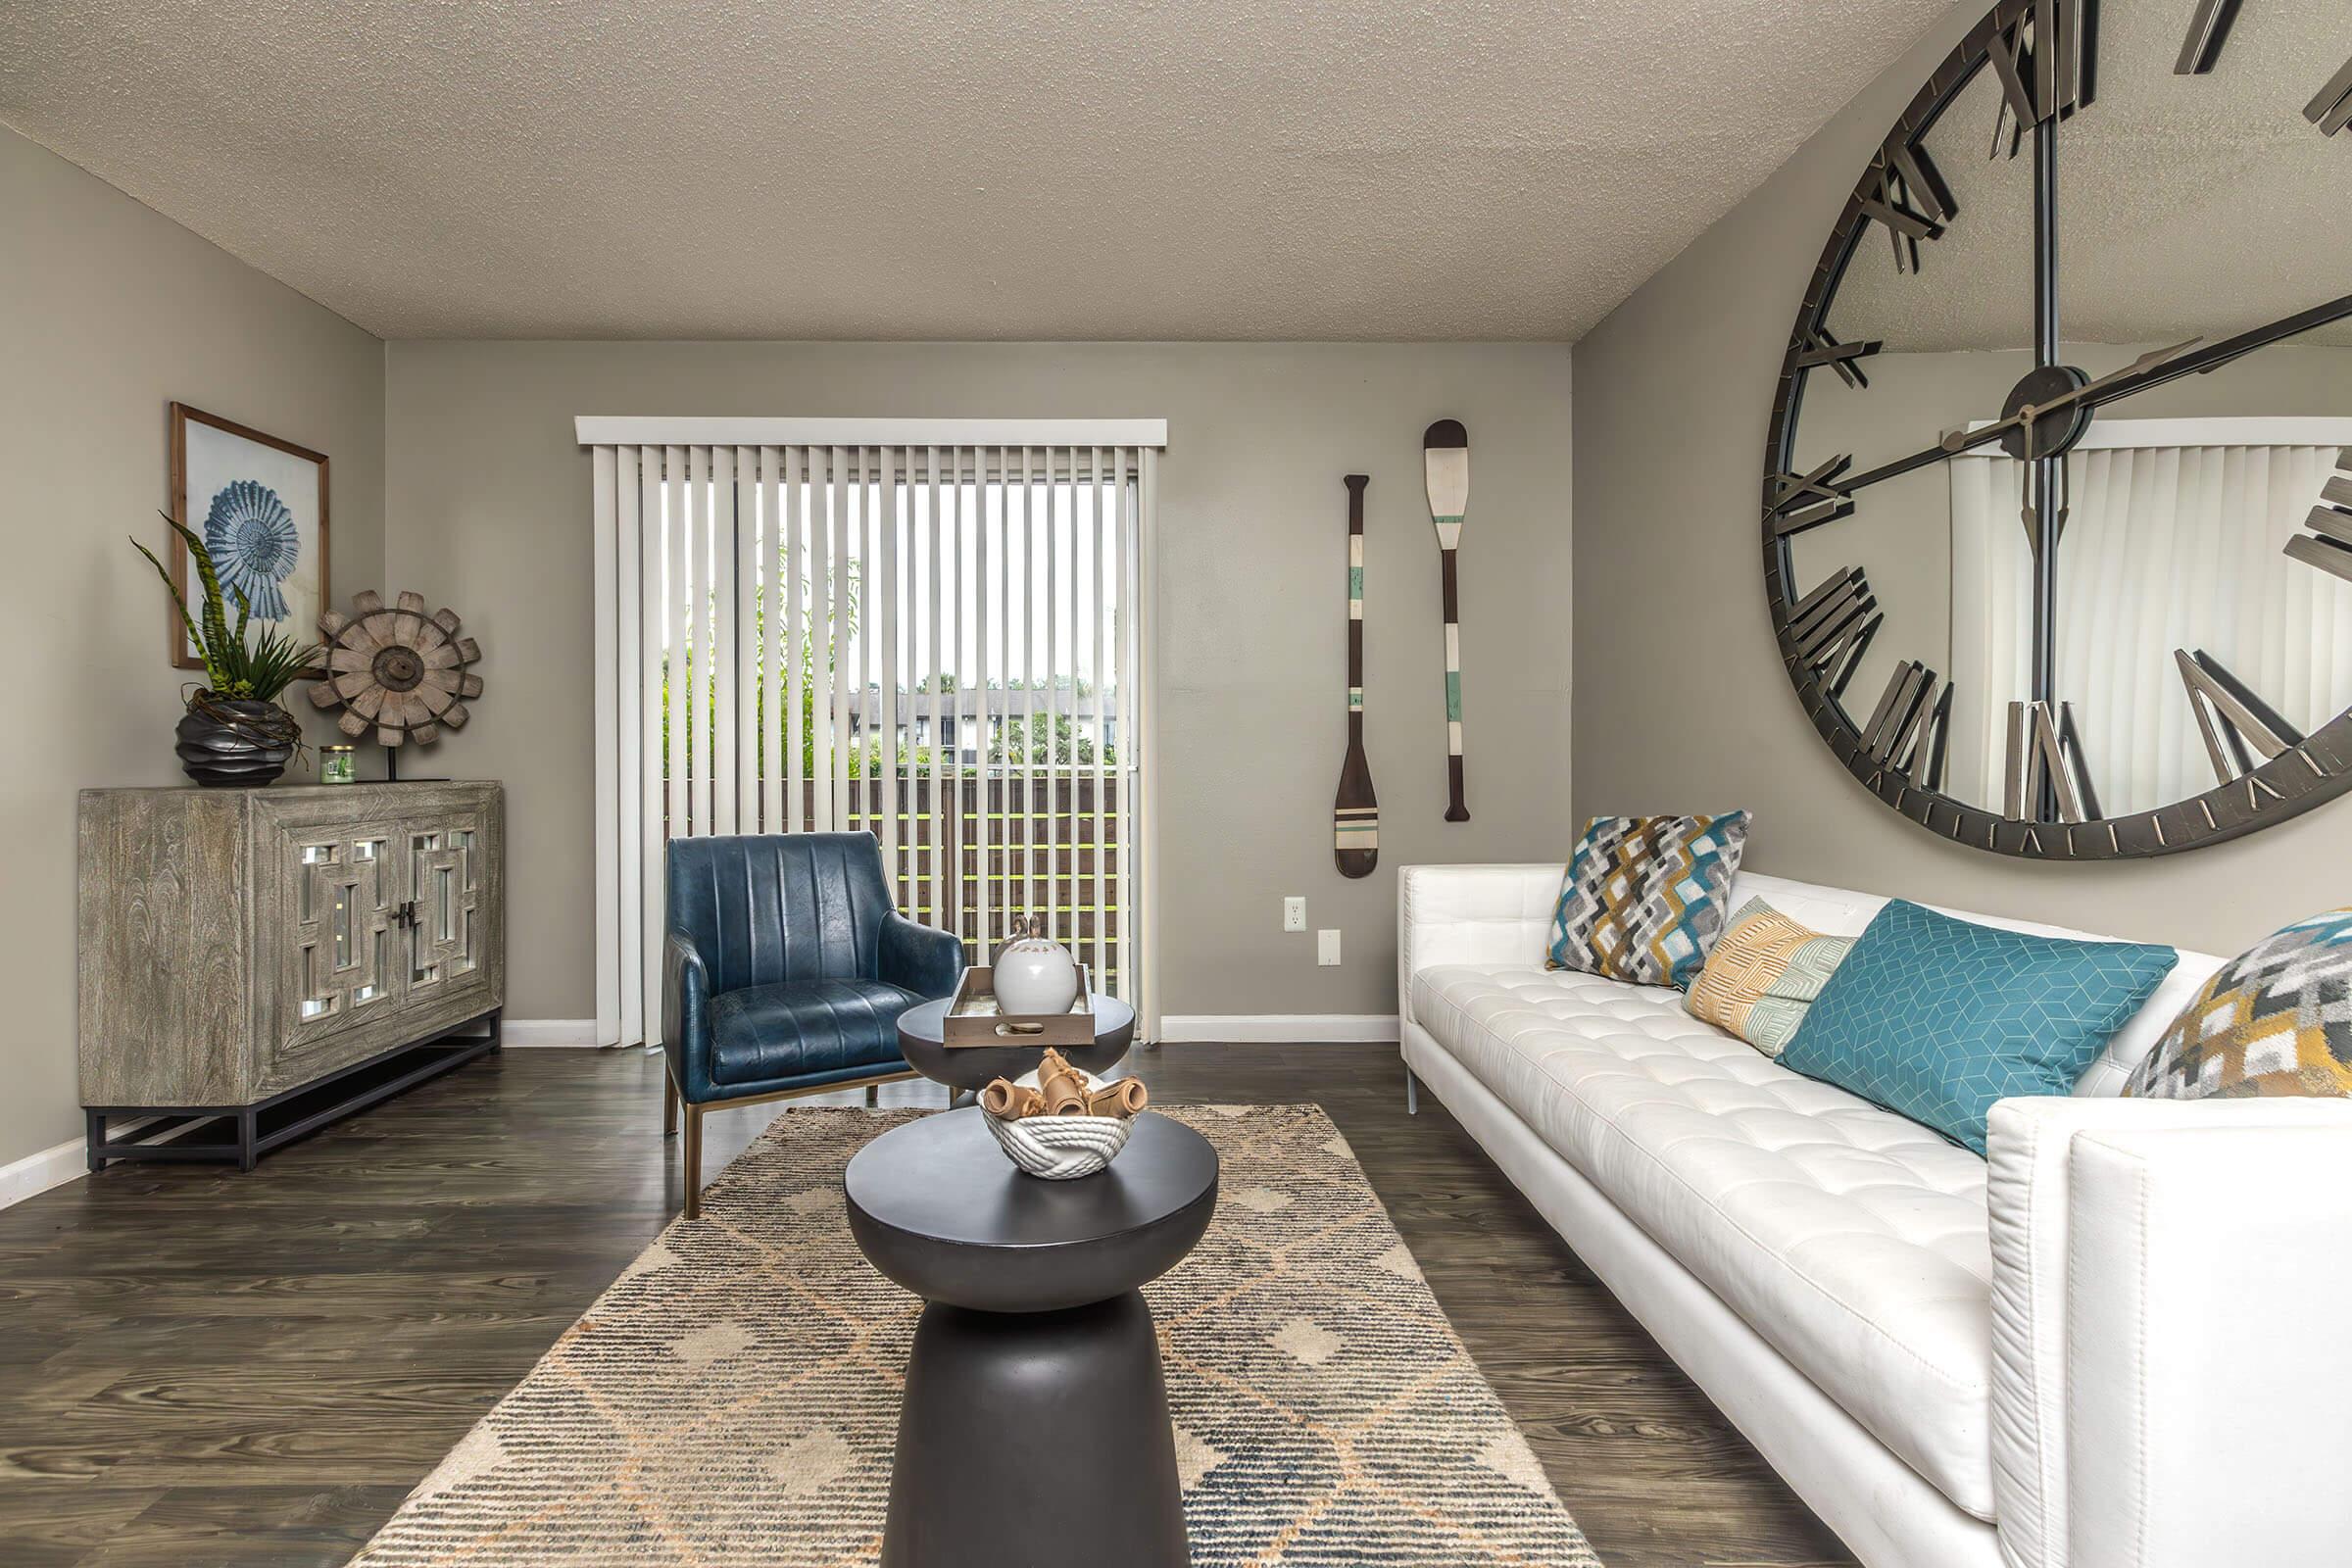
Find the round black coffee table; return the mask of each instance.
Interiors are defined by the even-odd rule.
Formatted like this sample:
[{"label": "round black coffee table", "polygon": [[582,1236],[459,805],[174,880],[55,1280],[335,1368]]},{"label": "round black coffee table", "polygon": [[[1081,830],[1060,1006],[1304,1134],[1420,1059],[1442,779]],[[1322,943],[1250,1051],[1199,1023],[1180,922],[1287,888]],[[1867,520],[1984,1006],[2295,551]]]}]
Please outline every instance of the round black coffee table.
[{"label": "round black coffee table", "polygon": [[[947,1048],[943,1042],[943,1024],[949,1001],[937,1000],[909,1007],[897,1022],[902,1055],[913,1070],[961,1094],[975,1094],[998,1076],[1016,1079],[1038,1067],[1044,1047],[1020,1045]],[[1096,1039],[1093,1045],[1058,1048],[1071,1065],[1100,1080],[1128,1054],[1134,1035],[1135,1013],[1129,1004],[1097,992],[1092,995]]]},{"label": "round black coffee table", "polygon": [[853,1156],[844,1175],[850,1227],[864,1255],[884,1274],[925,1299],[906,1377],[882,1558],[883,1568],[1182,1568],[1189,1562],[1174,1446],[1152,1319],[1139,1288],[1178,1264],[1205,1232],[1216,1204],[1216,1151],[1194,1130],[1152,1111],[1141,1115],[1125,1149],[1104,1173],[1060,1183],[1022,1174],[995,1144],[976,1107],[936,1114],[886,1132]]}]

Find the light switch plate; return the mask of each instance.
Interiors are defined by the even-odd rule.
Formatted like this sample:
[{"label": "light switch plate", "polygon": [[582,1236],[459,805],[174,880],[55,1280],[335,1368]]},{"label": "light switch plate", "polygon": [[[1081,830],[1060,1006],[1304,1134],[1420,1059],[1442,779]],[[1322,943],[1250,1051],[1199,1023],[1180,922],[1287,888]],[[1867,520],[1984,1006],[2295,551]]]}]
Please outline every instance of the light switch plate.
[{"label": "light switch plate", "polygon": [[1337,966],[1341,964],[1341,931],[1337,929],[1323,929],[1318,932],[1318,966]]},{"label": "light switch plate", "polygon": [[1306,915],[1305,901],[1303,897],[1286,897],[1283,902],[1283,930],[1287,932],[1303,932],[1306,928]]}]

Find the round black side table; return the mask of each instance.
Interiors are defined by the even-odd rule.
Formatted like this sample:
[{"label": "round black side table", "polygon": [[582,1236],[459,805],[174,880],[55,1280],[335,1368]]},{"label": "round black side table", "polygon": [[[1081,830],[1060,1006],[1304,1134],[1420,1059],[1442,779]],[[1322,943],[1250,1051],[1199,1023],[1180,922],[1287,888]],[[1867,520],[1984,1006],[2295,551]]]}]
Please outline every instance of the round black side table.
[{"label": "round black side table", "polygon": [[[943,1041],[943,1025],[949,1000],[935,1000],[908,1008],[898,1021],[901,1052],[910,1068],[961,1095],[974,1095],[998,1076],[1014,1079],[1037,1068],[1044,1049],[1038,1046],[970,1047],[947,1048]],[[1093,993],[1096,1042],[1090,1046],[1060,1048],[1062,1055],[1075,1067],[1095,1078],[1102,1078],[1128,1054],[1134,1035],[1135,1015],[1131,1005],[1101,993]]]},{"label": "round black side table", "polygon": [[1022,1174],[995,1144],[976,1107],[929,1116],[881,1135],[852,1158],[844,1175],[850,1227],[864,1255],[884,1274],[925,1299],[906,1372],[882,1556],[884,1568],[1186,1568],[1188,1554],[1174,1446],[1153,1322],[1139,1288],[1178,1264],[1203,1235],[1215,1208],[1219,1160],[1206,1139],[1180,1123],[1146,1111],[1113,1165],[1097,1175],[1059,1183]]}]

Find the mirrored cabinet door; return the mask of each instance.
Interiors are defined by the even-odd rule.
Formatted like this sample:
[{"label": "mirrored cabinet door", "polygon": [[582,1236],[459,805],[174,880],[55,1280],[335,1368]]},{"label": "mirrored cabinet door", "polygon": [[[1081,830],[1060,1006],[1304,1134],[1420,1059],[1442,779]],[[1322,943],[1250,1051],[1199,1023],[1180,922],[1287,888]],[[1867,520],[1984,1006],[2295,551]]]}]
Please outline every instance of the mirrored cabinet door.
[{"label": "mirrored cabinet door", "polygon": [[473,813],[452,813],[424,829],[412,828],[408,835],[407,899],[411,911],[403,941],[405,982],[416,995],[451,993],[483,982],[480,913],[483,834],[479,816]]},{"label": "mirrored cabinet door", "polygon": [[401,944],[404,905],[405,847],[400,823],[381,821],[318,830],[280,829],[274,865],[286,917],[279,956],[284,1050],[296,1051],[398,1006],[404,984]]}]

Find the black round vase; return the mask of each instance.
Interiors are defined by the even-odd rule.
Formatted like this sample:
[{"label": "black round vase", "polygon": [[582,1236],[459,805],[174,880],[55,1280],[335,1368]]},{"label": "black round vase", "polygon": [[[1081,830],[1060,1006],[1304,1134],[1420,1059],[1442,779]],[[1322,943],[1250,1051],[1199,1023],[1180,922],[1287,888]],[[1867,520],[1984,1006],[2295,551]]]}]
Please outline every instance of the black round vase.
[{"label": "black round vase", "polygon": [[283,726],[288,715],[275,704],[262,701],[213,699],[212,709],[247,722],[241,727],[193,707],[177,721],[175,751],[187,775],[202,786],[263,786],[280,777],[293,754],[293,741],[259,738]]}]

